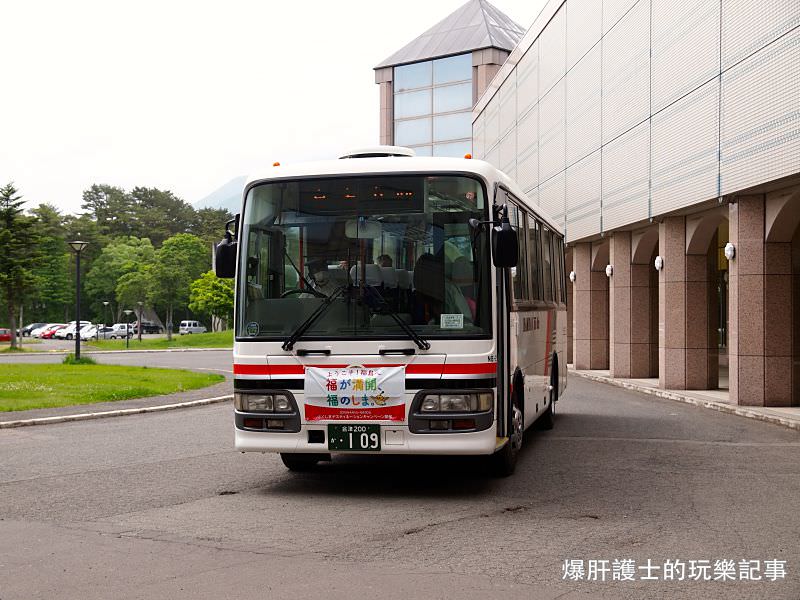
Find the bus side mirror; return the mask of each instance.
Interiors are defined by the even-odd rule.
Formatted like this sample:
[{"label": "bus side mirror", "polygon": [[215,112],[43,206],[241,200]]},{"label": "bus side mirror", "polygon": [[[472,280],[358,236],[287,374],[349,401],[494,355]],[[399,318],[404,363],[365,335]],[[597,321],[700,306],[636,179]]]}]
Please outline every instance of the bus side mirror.
[{"label": "bus side mirror", "polygon": [[494,267],[503,268],[509,268],[516,267],[518,260],[518,244],[517,233],[511,226],[507,218],[503,218],[500,225],[492,228],[492,255]]},{"label": "bus side mirror", "polygon": [[[216,245],[214,257],[214,268],[216,276],[220,278],[234,278],[236,270],[237,243],[233,237],[238,233],[239,215],[237,214],[234,219],[228,221],[225,225],[225,237],[220,243]],[[234,224],[234,231],[230,230],[230,224]]]},{"label": "bus side mirror", "polygon": [[236,271],[237,242],[233,241],[226,236],[216,247],[215,252],[215,272],[217,277],[222,278],[234,278]]}]

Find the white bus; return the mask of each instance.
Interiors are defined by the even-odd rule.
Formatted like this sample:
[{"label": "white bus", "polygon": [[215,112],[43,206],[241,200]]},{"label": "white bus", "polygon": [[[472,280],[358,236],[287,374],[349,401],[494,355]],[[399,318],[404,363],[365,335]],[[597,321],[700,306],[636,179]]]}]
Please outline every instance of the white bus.
[{"label": "white bus", "polygon": [[484,161],[465,159],[416,157],[407,149],[382,147],[324,162],[275,167],[247,182],[241,215],[226,225],[226,239],[216,248],[216,274],[236,278],[234,363],[235,447],[239,451],[278,452],[290,470],[305,470],[337,453],[491,455],[498,474],[512,473],[526,428],[536,423],[544,428],[552,427],[555,402],[566,387],[566,300],[563,235],[511,179]]}]

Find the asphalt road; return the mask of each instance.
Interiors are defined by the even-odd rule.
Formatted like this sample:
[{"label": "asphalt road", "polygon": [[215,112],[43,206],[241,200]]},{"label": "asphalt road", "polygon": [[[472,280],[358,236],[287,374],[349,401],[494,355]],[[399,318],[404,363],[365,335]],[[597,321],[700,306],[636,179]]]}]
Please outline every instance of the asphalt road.
[{"label": "asphalt road", "polygon": [[[727,598],[800,599],[800,437],[792,430],[572,378],[553,431],[528,434],[516,475],[507,479],[492,479],[474,459],[338,458],[309,474],[288,473],[276,456],[233,453],[231,408],[228,404],[168,413],[0,431],[0,599],[37,598],[328,598]],[[630,560],[661,565],[665,560],[778,559],[786,561],[786,579],[736,582],[643,581],[594,582],[561,580],[564,560]]]}]

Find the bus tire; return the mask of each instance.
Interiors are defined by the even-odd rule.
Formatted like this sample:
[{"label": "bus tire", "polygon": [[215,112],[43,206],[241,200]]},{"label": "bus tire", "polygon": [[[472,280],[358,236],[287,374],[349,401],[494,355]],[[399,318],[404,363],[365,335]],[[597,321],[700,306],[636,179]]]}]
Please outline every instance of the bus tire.
[{"label": "bus tire", "polygon": [[555,412],[555,403],[559,396],[559,378],[557,357],[554,354],[553,361],[553,366],[551,374],[551,380],[548,406],[546,410],[537,420],[536,425],[538,430],[552,430],[554,426]]},{"label": "bus tire", "polygon": [[513,474],[522,445],[524,436],[524,420],[522,404],[519,395],[521,392],[522,387],[521,383],[514,388],[514,393],[512,397],[512,408],[514,415],[512,419],[513,425],[513,430],[506,444],[498,451],[491,456],[491,469],[493,474],[498,477],[507,477]]},{"label": "bus tire", "polygon": [[304,472],[313,469],[322,458],[320,455],[314,454],[290,453],[281,453],[280,455],[283,463],[290,471],[297,472]]}]

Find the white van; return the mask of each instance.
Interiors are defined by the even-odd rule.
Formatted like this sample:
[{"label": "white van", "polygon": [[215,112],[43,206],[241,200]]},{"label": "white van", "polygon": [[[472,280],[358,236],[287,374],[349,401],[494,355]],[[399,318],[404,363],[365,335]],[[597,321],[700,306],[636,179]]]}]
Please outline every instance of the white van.
[{"label": "white van", "polygon": [[189,334],[205,333],[207,331],[206,327],[202,325],[197,321],[188,320],[180,321],[179,330],[180,335]]}]

